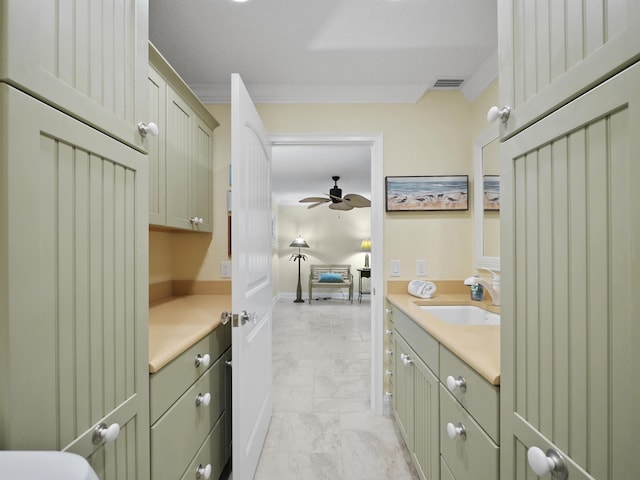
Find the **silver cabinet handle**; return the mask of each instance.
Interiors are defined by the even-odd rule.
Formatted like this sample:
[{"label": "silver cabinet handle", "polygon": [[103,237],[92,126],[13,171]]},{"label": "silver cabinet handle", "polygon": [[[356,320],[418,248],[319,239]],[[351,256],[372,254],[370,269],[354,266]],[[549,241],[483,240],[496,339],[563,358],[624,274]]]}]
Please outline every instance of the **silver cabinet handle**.
[{"label": "silver cabinet handle", "polygon": [[402,353],[400,356],[401,360],[405,366],[409,366],[413,364],[413,361],[409,355]]},{"label": "silver cabinet handle", "polygon": [[207,464],[206,466],[202,466],[200,463],[197,468],[195,478],[198,479],[203,478],[207,480],[210,478],[212,472],[212,468],[211,464]]},{"label": "silver cabinet handle", "polygon": [[500,119],[501,123],[506,123],[509,117],[510,113],[510,106],[503,106],[501,109],[496,106],[492,106],[489,110],[487,114],[487,120],[490,122],[494,122],[495,120]]},{"label": "silver cabinet handle", "polygon": [[140,122],[137,126],[139,133],[142,137],[146,137],[148,133],[153,136],[157,136],[159,133],[159,129],[157,124],[153,122],[146,124],[144,122]]},{"label": "silver cabinet handle", "polygon": [[198,408],[201,405],[207,406],[209,405],[211,401],[211,397],[210,393],[204,393],[206,394],[199,393],[196,397],[195,403]]},{"label": "silver cabinet handle", "polygon": [[118,436],[120,431],[120,426],[118,423],[114,423],[107,427],[106,423],[101,423],[95,427],[92,437],[92,443],[98,445],[103,441],[107,443],[113,442]]}]

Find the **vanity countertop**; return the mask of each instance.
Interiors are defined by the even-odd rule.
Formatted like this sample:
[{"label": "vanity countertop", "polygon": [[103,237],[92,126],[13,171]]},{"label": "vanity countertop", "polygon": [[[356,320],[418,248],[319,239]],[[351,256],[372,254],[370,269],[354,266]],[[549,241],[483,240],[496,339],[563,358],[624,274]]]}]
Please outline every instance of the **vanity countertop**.
[{"label": "vanity countertop", "polygon": [[154,373],[211,332],[221,324],[220,316],[222,312],[231,310],[231,295],[223,294],[219,295],[197,295],[175,296],[159,299],[150,303],[149,312],[149,372]]},{"label": "vanity countertop", "polygon": [[423,305],[469,305],[478,306],[496,313],[500,313],[500,307],[494,307],[487,301],[477,302],[471,301],[468,294],[437,294],[433,299],[421,299],[405,293],[387,294],[388,301],[406,314],[443,345],[467,364],[493,385],[500,385],[500,326],[469,326],[451,325],[444,322],[419,307]]}]

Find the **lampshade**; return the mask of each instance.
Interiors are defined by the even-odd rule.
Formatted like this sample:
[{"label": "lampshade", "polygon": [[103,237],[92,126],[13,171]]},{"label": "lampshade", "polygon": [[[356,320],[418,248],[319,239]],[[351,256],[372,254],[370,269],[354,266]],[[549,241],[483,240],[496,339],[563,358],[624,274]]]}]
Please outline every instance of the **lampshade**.
[{"label": "lampshade", "polygon": [[368,252],[371,251],[371,242],[369,238],[366,238],[361,242],[360,249],[362,251]]},{"label": "lampshade", "polygon": [[290,247],[307,248],[309,248],[309,246],[302,236],[300,234],[290,245]]}]

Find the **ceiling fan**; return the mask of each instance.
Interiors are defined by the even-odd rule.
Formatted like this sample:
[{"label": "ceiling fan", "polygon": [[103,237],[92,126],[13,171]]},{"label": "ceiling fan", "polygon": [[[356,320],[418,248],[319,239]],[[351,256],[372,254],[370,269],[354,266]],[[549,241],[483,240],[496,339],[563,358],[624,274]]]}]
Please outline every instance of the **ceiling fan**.
[{"label": "ceiling fan", "polygon": [[326,197],[307,197],[300,200],[299,203],[307,203],[311,202],[312,204],[306,207],[310,209],[328,202],[330,209],[347,211],[355,208],[370,207],[371,203],[370,200],[358,194],[347,194],[342,198],[342,189],[338,187],[337,182],[340,178],[339,176],[332,176],[335,185],[330,189],[330,193]]}]

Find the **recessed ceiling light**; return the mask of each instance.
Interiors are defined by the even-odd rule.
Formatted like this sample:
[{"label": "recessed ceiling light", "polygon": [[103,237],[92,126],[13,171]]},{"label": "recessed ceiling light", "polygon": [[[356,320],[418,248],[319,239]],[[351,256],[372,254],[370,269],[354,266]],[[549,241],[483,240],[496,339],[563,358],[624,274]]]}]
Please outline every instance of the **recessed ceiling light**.
[{"label": "recessed ceiling light", "polygon": [[249,0],[232,0],[233,2],[238,3],[244,3],[248,1]]}]

